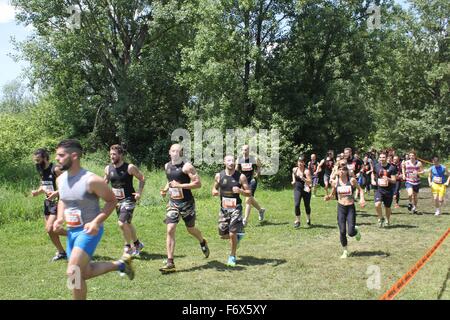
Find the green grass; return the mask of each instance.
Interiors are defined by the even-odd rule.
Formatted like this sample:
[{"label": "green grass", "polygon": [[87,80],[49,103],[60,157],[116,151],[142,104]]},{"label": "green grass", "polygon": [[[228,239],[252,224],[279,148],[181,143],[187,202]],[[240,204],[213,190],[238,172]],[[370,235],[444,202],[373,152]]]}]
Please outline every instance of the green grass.
[{"label": "green grass", "polygon": [[[178,225],[175,261],[178,272],[163,276],[158,270],[166,257],[164,216],[166,203],[159,196],[159,189],[165,182],[164,172],[145,173],[147,181],[142,201],[135,211],[134,221],[140,238],[146,246],[142,257],[134,260],[136,275],[134,282],[113,272],[88,281],[88,299],[251,299],[377,299],[419,259],[426,253],[450,225],[450,207],[446,201],[441,218],[435,218],[429,189],[420,189],[419,209],[426,214],[414,216],[407,213],[404,190],[402,194],[401,209],[394,209],[392,228],[382,229],[377,228],[372,195],[365,209],[358,212],[357,223],[362,233],[362,240],[358,242],[349,238],[351,257],[343,261],[339,258],[341,251],[336,220],[336,201],[325,202],[320,198],[312,198],[312,228],[305,227],[305,216],[302,214],[302,227],[298,230],[293,229],[294,214],[292,190],[267,191],[261,184],[255,197],[267,210],[265,223],[259,223],[254,209],[245,236],[238,250],[238,265],[232,269],[225,266],[230,244],[217,235],[217,220],[219,200],[210,196],[212,177],[202,176],[203,187],[195,192],[197,208],[197,225],[209,242],[211,253],[209,259],[204,258],[196,240],[187,234],[183,223]],[[66,288],[65,262],[49,263],[55,250],[44,231],[41,213],[42,199],[28,197],[27,185],[11,182],[0,185],[2,196],[1,212],[13,218],[0,224],[0,289],[0,299],[71,299],[71,292]],[[449,261],[450,257],[450,239],[447,239],[431,259],[396,299],[450,299]],[[114,260],[120,256],[123,244],[114,212],[105,224],[105,234],[95,253],[94,260]],[[381,288],[373,291],[367,288],[367,270],[373,264],[381,269]],[[104,166],[89,162],[87,166],[96,173],[102,174]],[[13,197],[17,198],[4,204],[3,199]],[[27,215],[14,215],[18,212],[32,212]]]}]

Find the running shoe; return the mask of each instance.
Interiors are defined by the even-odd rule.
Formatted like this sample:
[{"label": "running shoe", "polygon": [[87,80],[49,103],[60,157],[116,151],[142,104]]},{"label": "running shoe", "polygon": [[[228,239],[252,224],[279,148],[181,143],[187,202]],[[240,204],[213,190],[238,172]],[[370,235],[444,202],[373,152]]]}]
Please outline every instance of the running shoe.
[{"label": "running shoe", "polygon": [[412,203],[409,203],[407,208],[409,212],[410,211],[411,211],[413,207]]},{"label": "running shoe", "polygon": [[231,255],[228,257],[227,266],[234,267],[236,266],[236,258],[235,256],[231,256]]},{"label": "running shoe", "polygon": [[349,254],[347,250],[344,250],[343,253],[340,258],[343,259],[344,259],[348,258]]},{"label": "running shoe", "polygon": [[126,254],[131,255],[133,252],[133,250],[131,246],[129,246],[125,245],[123,249],[123,255],[128,255]]},{"label": "running shoe", "polygon": [[131,255],[134,256],[139,256],[143,248],[144,248],[144,244],[141,242],[138,243],[140,244],[136,247],[134,247],[134,251],[133,249]]},{"label": "running shoe", "polygon": [[259,212],[259,221],[263,221],[264,219],[265,212],[266,210],[265,208],[261,208],[261,210]]},{"label": "running shoe", "polygon": [[383,226],[384,219],[382,218],[380,219],[378,219],[378,225],[381,229]]},{"label": "running shoe", "polygon": [[166,262],[164,266],[158,270],[163,273],[167,273],[176,272],[175,264],[173,263]]},{"label": "running shoe", "polygon": [[436,210],[435,215],[435,216],[439,216],[441,214],[440,211],[441,210]]},{"label": "running shoe", "polygon": [[204,246],[200,245],[202,251],[206,259],[207,258],[208,258],[210,254],[209,248],[207,244],[207,241],[204,237]]},{"label": "running shoe", "polygon": [[389,220],[385,220],[384,223],[384,227],[389,227],[391,224]]},{"label": "running shoe", "polygon": [[65,252],[61,253],[60,252],[56,252],[55,256],[52,259],[52,261],[65,260],[67,260],[67,254]]},{"label": "running shoe", "polygon": [[300,229],[300,223],[301,222],[298,221],[294,222],[294,228],[298,229],[299,227]]},{"label": "running shoe", "polygon": [[247,220],[245,219],[243,219],[243,226],[246,227],[247,225]]},{"label": "running shoe", "polygon": [[307,225],[310,226],[311,226],[311,221],[309,220],[307,220]]},{"label": "running shoe", "polygon": [[362,240],[361,239],[361,234],[359,230],[359,227],[355,226],[356,232],[355,239],[358,241]]},{"label": "running shoe", "polygon": [[121,276],[126,275],[127,275],[130,280],[133,280],[135,275],[135,273],[134,269],[132,265],[132,258],[130,254],[124,254],[119,261],[119,262],[123,264],[122,270],[120,270],[120,272]]}]

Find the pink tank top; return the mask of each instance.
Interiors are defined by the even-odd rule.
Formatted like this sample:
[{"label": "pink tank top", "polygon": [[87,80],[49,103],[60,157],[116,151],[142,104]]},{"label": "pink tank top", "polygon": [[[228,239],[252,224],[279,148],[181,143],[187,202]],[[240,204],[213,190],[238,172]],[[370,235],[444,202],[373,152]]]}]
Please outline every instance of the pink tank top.
[{"label": "pink tank top", "polygon": [[418,185],[420,182],[420,178],[418,172],[420,169],[419,164],[418,166],[418,160],[414,165],[409,159],[405,164],[406,182],[407,182],[414,185]]}]

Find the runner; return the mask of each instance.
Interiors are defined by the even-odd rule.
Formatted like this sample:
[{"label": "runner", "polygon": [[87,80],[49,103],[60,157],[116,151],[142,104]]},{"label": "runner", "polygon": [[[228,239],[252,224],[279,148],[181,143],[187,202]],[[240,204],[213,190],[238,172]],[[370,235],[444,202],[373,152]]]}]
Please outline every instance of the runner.
[{"label": "runner", "polygon": [[395,203],[394,208],[399,208],[400,193],[402,181],[403,181],[402,168],[402,163],[399,157],[400,156],[394,155],[392,164],[396,167],[397,171],[397,178],[396,183],[394,189],[394,199]]},{"label": "runner", "polygon": [[49,161],[49,152],[45,149],[41,148],[34,151],[33,158],[37,170],[41,178],[41,186],[36,190],[32,190],[31,193],[33,197],[37,196],[44,193],[46,197],[44,201],[44,213],[45,227],[46,231],[57,250],[56,254],[51,261],[55,261],[63,259],[67,259],[67,255],[61,243],[59,236],[66,236],[67,234],[65,230],[61,230],[59,234],[53,231],[53,225],[57,217],[57,205],[59,192],[56,189],[56,178],[61,174],[61,170],[59,168]]},{"label": "runner", "polygon": [[235,170],[239,171],[245,175],[249,184],[251,191],[251,197],[247,197],[246,200],[245,214],[243,222],[244,228],[248,223],[252,205],[258,210],[259,214],[259,221],[263,221],[266,209],[261,207],[254,197],[256,191],[257,185],[257,180],[260,174],[261,168],[261,164],[258,158],[249,155],[249,146],[245,144],[242,148],[242,156],[236,161],[236,165]]},{"label": "runner", "polygon": [[330,182],[330,178],[335,164],[334,159],[334,152],[331,150],[329,150],[325,159],[322,159],[318,166],[318,173],[319,173],[323,170],[324,172],[323,177],[325,193],[327,195],[329,194],[328,189],[329,191]]},{"label": "runner", "polygon": [[[347,233],[348,231],[348,236],[353,237],[359,242],[361,238],[361,234],[356,224],[356,211],[354,203],[355,201],[353,196],[354,192],[357,187],[357,182],[355,178],[349,176],[349,170],[346,164],[343,163],[339,164],[337,179],[332,181],[332,194],[325,196],[325,200],[328,201],[333,198],[336,194],[338,195],[337,218],[340,235],[340,241],[343,249],[343,253],[340,258],[344,259],[348,257],[349,253],[347,247],[348,242],[347,239]],[[364,206],[365,204],[364,193],[361,193],[360,206]]]},{"label": "runner", "polygon": [[200,177],[192,164],[188,162],[185,163],[182,158],[183,154],[183,150],[181,144],[173,144],[170,148],[169,153],[171,161],[165,164],[166,177],[168,181],[164,188],[159,192],[164,198],[168,191],[170,198],[167,207],[166,217],[164,221],[167,226],[167,231],[166,242],[168,259],[164,266],[159,269],[162,273],[168,273],[176,271],[174,260],[175,240],[176,227],[180,220],[182,218],[189,234],[193,236],[199,241],[201,250],[207,259],[210,253],[206,240],[195,226],[196,214],[195,201],[191,191],[193,189],[201,188],[201,182]]},{"label": "runner", "polygon": [[409,152],[409,160],[403,162],[402,171],[403,178],[405,179],[405,186],[408,193],[409,202],[408,205],[408,210],[414,214],[418,213],[417,209],[418,197],[417,195],[419,191],[420,187],[420,175],[424,173],[423,166],[421,162],[417,160],[416,156],[416,152],[413,150]]},{"label": "runner", "polygon": [[246,198],[251,196],[251,191],[245,175],[235,170],[235,164],[234,157],[228,154],[224,159],[225,169],[215,175],[215,179],[212,191],[213,196],[220,196],[221,204],[221,208],[219,213],[218,230],[222,239],[230,239],[231,252],[228,258],[227,265],[231,267],[236,266],[236,252],[238,244],[244,235],[243,231],[242,214],[242,201],[239,194],[243,194]]},{"label": "runner", "polygon": [[312,177],[309,169],[306,169],[305,164],[305,160],[303,156],[300,156],[298,159],[297,166],[292,169],[292,179],[291,183],[294,187],[295,214],[294,228],[299,228],[301,223],[300,220],[301,213],[300,208],[301,199],[304,198],[304,204],[307,217],[307,225],[310,226],[311,224],[311,217],[310,219],[311,209],[310,205],[311,197],[311,183]]},{"label": "runner", "polygon": [[[384,152],[380,152],[379,156],[379,160],[377,164],[376,164],[372,173],[372,185],[377,187],[374,198],[376,211],[378,218],[378,223],[379,227],[384,227],[390,226],[391,207],[393,199],[394,188],[396,181],[397,170],[395,166],[390,165],[387,161],[387,154]],[[383,202],[385,209],[386,220],[384,220],[382,213],[382,209],[381,205]]]},{"label": "runner", "polygon": [[[444,201],[446,190],[450,182],[450,177],[448,169],[444,166],[439,163],[439,157],[435,156],[433,159],[433,165],[430,170],[428,177],[428,183],[431,188],[434,200],[436,210],[435,212],[435,216],[439,216],[441,213],[441,208]],[[446,175],[449,176],[446,181]]]},{"label": "runner", "polygon": [[358,179],[358,183],[365,193],[369,193],[370,195],[371,178],[371,174],[373,170],[371,162],[368,154],[366,154],[363,159],[363,164],[360,171]]},{"label": "runner", "polygon": [[[140,200],[145,183],[145,179],[143,175],[135,165],[123,161],[124,151],[120,145],[115,144],[110,147],[110,154],[111,164],[105,167],[104,174],[104,179],[107,183],[111,183],[113,193],[114,193],[118,202],[116,209],[118,217],[118,223],[125,241],[124,253],[130,254],[134,256],[139,256],[144,246],[138,239],[134,225],[132,224],[133,212],[136,206],[136,202]],[[133,185],[133,176],[139,180],[138,192],[135,192]]]},{"label": "runner", "polygon": [[307,167],[312,177],[312,196],[315,197],[316,197],[316,190],[319,180],[318,175],[319,165],[316,154],[311,154],[311,159],[308,163]]},{"label": "runner", "polygon": [[[57,181],[60,198],[58,204],[58,217],[54,224],[55,231],[61,230],[65,219],[67,227],[67,252],[69,259],[67,273],[69,279],[75,279],[75,284],[73,288],[73,298],[77,300],[86,299],[87,293],[87,287],[86,280],[113,271],[117,270],[128,275],[130,281],[135,277],[130,255],[123,255],[120,260],[112,262],[90,262],[104,231],[103,223],[107,219],[114,209],[117,201],[113,193],[103,179],[81,167],[80,160],[82,153],[82,147],[77,140],[69,139],[60,142],[57,146],[56,159],[64,172],[58,177]],[[105,202],[104,208],[100,210],[99,197]]]}]

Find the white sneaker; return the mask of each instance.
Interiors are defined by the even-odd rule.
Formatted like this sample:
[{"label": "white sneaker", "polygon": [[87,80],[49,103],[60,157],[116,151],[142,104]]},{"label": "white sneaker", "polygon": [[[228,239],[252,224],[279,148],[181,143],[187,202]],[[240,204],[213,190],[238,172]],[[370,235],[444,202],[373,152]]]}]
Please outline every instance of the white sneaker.
[{"label": "white sneaker", "polygon": [[348,257],[349,255],[347,250],[344,250],[343,253],[340,258],[343,259],[349,258]]},{"label": "white sneaker", "polygon": [[441,210],[436,210],[435,215],[435,216],[439,216],[441,214],[440,211]]}]

